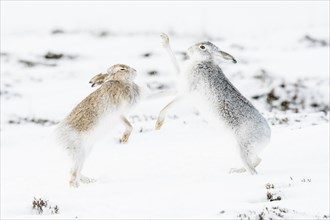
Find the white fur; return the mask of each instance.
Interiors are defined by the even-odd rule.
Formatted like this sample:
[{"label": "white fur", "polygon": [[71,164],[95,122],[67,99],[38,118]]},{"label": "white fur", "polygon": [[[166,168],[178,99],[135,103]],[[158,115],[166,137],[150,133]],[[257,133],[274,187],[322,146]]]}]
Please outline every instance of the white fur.
[{"label": "white fur", "polygon": [[81,175],[81,171],[84,165],[84,163],[91,151],[94,144],[115,126],[119,123],[121,116],[127,114],[130,109],[127,105],[122,106],[117,109],[109,109],[97,119],[95,126],[91,129],[87,131],[82,132],[78,131],[70,126],[65,120],[60,123],[56,129],[57,140],[58,139],[60,143],[68,153],[72,161],[72,166],[78,166],[79,168],[75,182],[69,183],[74,187],[79,186],[79,181],[86,182],[93,182],[94,180]]},{"label": "white fur", "polygon": [[[224,123],[224,121],[231,121],[230,136],[235,138],[238,144],[238,148],[245,169],[238,169],[239,172],[246,169],[252,174],[257,174],[255,168],[261,161],[257,156],[268,143],[270,138],[270,129],[267,123],[260,114],[253,110],[245,113],[251,117],[246,122],[244,117],[239,117],[242,113],[237,113],[238,108],[229,108],[225,109],[225,104],[219,112],[219,106],[214,103],[219,103],[219,93],[226,95],[220,88],[228,88],[226,87],[221,87],[224,81],[224,86],[228,86],[234,87],[224,77],[222,81],[217,81],[216,75],[204,75],[211,71],[210,73],[218,73],[212,62],[218,63],[220,58],[231,61],[236,64],[234,57],[227,53],[218,49],[216,46],[209,42],[202,42],[194,45],[187,50],[189,60],[184,63],[182,70],[180,70],[171,50],[170,51],[169,39],[167,35],[162,33],[163,44],[179,74],[178,83],[177,82],[179,92],[178,96],[161,110],[156,125],[156,129],[160,129],[164,121],[165,115],[169,108],[174,103],[182,99],[187,99],[191,101],[198,110],[214,124],[223,127],[228,127],[229,123]],[[240,101],[245,98],[235,90],[230,90],[234,92],[228,94],[228,98],[231,97],[249,110],[251,105],[247,104],[248,101]],[[203,61],[208,66],[202,70],[195,70],[196,66],[202,65]],[[235,124],[235,116],[240,118],[242,121]],[[218,83],[211,90],[210,83]]]}]

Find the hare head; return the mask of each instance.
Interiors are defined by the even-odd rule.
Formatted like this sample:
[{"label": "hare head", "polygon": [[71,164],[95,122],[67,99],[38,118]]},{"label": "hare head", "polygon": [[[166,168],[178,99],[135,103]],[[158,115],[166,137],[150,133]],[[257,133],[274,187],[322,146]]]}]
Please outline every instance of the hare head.
[{"label": "hare head", "polygon": [[116,80],[129,81],[133,81],[135,78],[137,74],[137,72],[135,69],[128,66],[124,64],[116,64],[110,67],[109,67],[107,71],[109,75],[109,79]]},{"label": "hare head", "polygon": [[109,80],[131,81],[133,81],[136,76],[136,70],[126,65],[122,64],[117,64],[108,68],[107,73],[100,73],[94,76],[89,82],[93,88],[94,87],[100,85]]},{"label": "hare head", "polygon": [[237,63],[237,62],[233,56],[223,51],[222,51],[216,46],[210,42],[208,41],[204,42],[201,42],[194,45],[189,48],[188,47],[187,53],[190,59],[207,60],[213,60],[218,61],[219,59],[223,59],[232,61],[233,63]]}]

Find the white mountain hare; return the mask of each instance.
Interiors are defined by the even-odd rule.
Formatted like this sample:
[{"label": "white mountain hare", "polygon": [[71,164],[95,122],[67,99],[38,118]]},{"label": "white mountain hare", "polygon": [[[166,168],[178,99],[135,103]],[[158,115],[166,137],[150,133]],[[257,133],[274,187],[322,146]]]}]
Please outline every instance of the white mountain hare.
[{"label": "white mountain hare", "polygon": [[238,91],[223,73],[220,67],[217,65],[219,58],[223,58],[236,64],[236,60],[229,54],[218,49],[215,45],[210,42],[200,42],[190,47],[187,51],[189,58],[185,69],[181,72],[177,62],[171,50],[169,43],[169,37],[165,34],[161,34],[163,46],[166,48],[177,71],[180,75],[179,89],[179,93],[177,97],[163,108],[160,113],[156,125],[156,129],[160,129],[163,124],[167,112],[171,106],[182,98],[190,98],[194,101],[199,100],[203,102],[195,102],[195,106],[201,110],[207,109],[216,119],[219,123],[224,122],[226,126],[231,130],[238,144],[240,155],[244,168],[238,169],[232,169],[231,172],[244,172],[247,170],[252,174],[257,174],[255,168],[262,160],[257,156],[263,148],[268,144],[271,135],[271,131],[267,122],[254,106]]},{"label": "white mountain hare", "polygon": [[69,153],[73,161],[73,166],[71,170],[70,186],[74,187],[78,187],[80,182],[85,183],[95,182],[94,180],[86,177],[81,174],[84,163],[96,139],[105,132],[108,126],[115,120],[120,120],[126,128],[121,139],[123,143],[127,142],[132,130],[132,126],[125,116],[132,106],[136,104],[140,98],[140,87],[133,81],[136,76],[136,70],[126,65],[121,64],[117,64],[110,67],[107,74],[99,75],[97,81],[93,80],[93,84],[102,84],[100,87],[89,95],[76,106],[71,112],[59,125],[57,129],[57,134],[61,143]]}]

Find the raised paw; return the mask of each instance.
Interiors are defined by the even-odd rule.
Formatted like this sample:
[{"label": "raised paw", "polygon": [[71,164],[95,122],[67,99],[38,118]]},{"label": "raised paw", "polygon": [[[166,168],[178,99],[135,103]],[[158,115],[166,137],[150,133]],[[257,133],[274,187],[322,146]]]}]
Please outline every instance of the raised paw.
[{"label": "raised paw", "polygon": [[165,48],[166,47],[169,45],[169,38],[165,33],[161,33],[161,35],[160,35],[162,39],[162,44]]},{"label": "raised paw", "polygon": [[130,134],[131,133],[124,133],[120,141],[120,143],[126,143],[128,141]]},{"label": "raised paw", "polygon": [[160,130],[160,129],[162,126],[164,122],[164,119],[158,119],[155,126],[156,130]]},{"label": "raised paw", "polygon": [[89,178],[85,176],[81,176],[80,179],[81,182],[85,184],[93,183],[97,181],[96,180],[92,178]]}]

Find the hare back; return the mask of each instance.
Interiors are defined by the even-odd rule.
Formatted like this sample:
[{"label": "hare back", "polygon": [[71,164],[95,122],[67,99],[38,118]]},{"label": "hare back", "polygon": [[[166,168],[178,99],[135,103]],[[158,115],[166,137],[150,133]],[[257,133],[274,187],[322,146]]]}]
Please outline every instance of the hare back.
[{"label": "hare back", "polygon": [[80,132],[87,131],[94,127],[102,117],[106,114],[113,114],[123,108],[128,107],[135,104],[139,99],[140,94],[140,90],[137,84],[120,81],[108,81],[78,104],[65,119],[66,123],[72,127],[76,130]]},{"label": "hare back", "polygon": [[262,136],[262,139],[267,139],[270,135],[270,131],[267,122],[255,107],[243,96],[227,78],[223,73],[220,67],[211,61],[206,61],[202,62],[198,62],[191,66],[190,73],[188,76],[189,85],[190,85],[189,89],[192,96],[200,97],[215,117],[221,120],[236,133],[244,136],[244,134],[255,137]]}]

